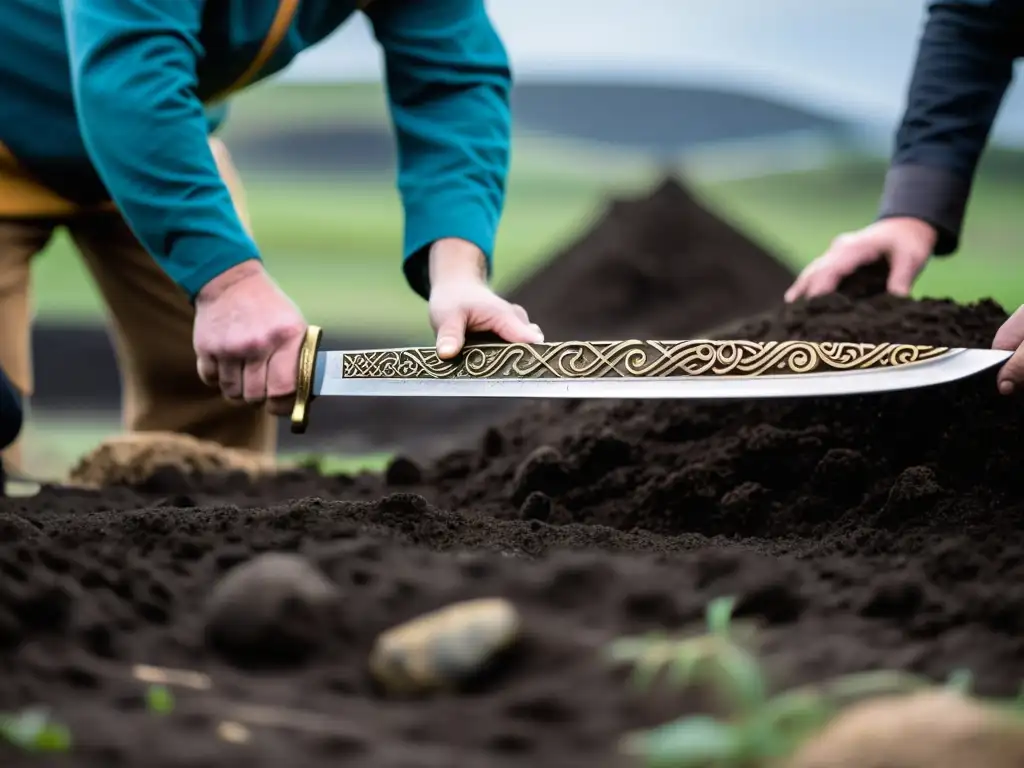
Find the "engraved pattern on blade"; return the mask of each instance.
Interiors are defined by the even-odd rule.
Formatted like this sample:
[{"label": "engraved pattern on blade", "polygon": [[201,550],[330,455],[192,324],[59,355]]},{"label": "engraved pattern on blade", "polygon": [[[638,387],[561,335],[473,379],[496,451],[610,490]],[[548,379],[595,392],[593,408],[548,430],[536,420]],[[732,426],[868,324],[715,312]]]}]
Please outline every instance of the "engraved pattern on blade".
[{"label": "engraved pattern on blade", "polygon": [[553,342],[537,344],[493,344],[470,346],[455,360],[442,360],[431,347],[349,352],[342,354],[342,376],[347,379],[536,379],[661,378],[707,376],[749,377],[890,369],[930,361],[950,353],[948,347],[888,343],[820,342],[796,341],[766,342],[711,340],[661,341],[630,340],[610,342]]}]

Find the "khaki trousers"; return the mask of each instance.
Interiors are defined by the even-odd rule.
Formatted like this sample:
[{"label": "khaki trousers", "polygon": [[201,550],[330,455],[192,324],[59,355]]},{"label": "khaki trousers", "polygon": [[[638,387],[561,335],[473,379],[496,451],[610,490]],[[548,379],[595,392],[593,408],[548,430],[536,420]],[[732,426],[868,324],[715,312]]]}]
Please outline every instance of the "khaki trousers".
[{"label": "khaki trousers", "polygon": [[[122,418],[128,431],[170,431],[269,454],[276,449],[276,420],[262,409],[228,402],[199,379],[192,341],[194,311],[186,296],[164,273],[117,213],[101,213],[63,218],[0,218],[0,364],[14,385],[30,398],[34,388],[30,343],[31,318],[30,275],[32,258],[45,248],[58,226],[65,226],[105,301],[122,383]],[[244,224],[250,226],[242,188],[225,146],[215,138],[210,145]],[[20,440],[3,452],[3,459],[12,469],[23,469]]]}]

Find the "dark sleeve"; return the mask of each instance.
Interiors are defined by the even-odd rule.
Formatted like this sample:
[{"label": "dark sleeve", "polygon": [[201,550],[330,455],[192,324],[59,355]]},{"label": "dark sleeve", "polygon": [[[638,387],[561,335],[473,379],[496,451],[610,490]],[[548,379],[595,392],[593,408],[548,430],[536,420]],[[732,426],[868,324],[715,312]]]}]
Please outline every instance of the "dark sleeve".
[{"label": "dark sleeve", "polygon": [[1020,44],[1016,39],[1022,31],[1020,3],[997,0],[934,0],[928,4],[928,16],[918,50],[904,114],[896,136],[895,149],[885,181],[879,218],[903,216],[918,218],[934,226],[939,234],[934,254],[943,255],[956,251],[975,171],[1012,76],[1013,64]]}]

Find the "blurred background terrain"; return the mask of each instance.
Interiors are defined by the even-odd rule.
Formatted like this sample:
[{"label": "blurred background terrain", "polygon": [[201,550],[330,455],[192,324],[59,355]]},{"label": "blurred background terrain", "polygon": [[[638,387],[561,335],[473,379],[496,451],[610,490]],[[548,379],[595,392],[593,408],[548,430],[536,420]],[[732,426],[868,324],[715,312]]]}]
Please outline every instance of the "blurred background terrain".
[{"label": "blurred background terrain", "polygon": [[[629,6],[604,0],[568,0],[555,4],[523,0],[490,0],[489,7],[512,57],[517,83],[514,95],[515,141],[508,201],[496,257],[496,285],[509,291],[593,223],[610,197],[644,193],[669,173],[675,175],[719,215],[796,270],[823,251],[836,234],[872,220],[924,13],[923,1],[837,0],[822,5],[793,0],[758,3],[751,0],[652,0]],[[257,239],[273,274],[313,321],[339,337],[384,344],[430,341],[425,304],[408,289],[400,273],[401,209],[394,185],[394,150],[380,77],[380,54],[364,19],[358,18],[276,80],[237,97],[223,134],[245,181]],[[38,259],[34,272],[36,391],[28,431],[26,471],[37,476],[58,476],[78,455],[118,429],[118,383],[97,293],[63,236]],[[1016,212],[1024,187],[1024,96],[1015,88],[1006,102],[973,194],[961,253],[933,264],[918,285],[917,294],[968,300],[992,297],[1009,310],[1024,302],[1024,277],[1014,252],[1024,233],[1024,219]],[[360,454],[341,459],[346,466],[378,465],[384,456]]]}]

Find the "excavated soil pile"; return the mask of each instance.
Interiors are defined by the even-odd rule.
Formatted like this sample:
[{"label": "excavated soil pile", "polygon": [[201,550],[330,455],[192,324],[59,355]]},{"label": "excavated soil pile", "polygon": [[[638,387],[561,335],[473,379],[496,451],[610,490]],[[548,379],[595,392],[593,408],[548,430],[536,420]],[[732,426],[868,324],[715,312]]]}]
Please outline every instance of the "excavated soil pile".
[{"label": "excavated soil pile", "polygon": [[[828,400],[690,405],[680,402],[539,404],[483,436],[479,445],[425,466],[397,459],[384,476],[322,478],[296,470],[272,482],[233,477],[188,480],[176,469],[155,474],[141,487],[92,492],[46,489],[35,499],[7,501],[0,524],[0,710],[46,702],[77,740],[64,766],[336,766],[341,760],[364,766],[613,766],[615,741],[626,731],[696,710],[700,701],[664,691],[641,698],[598,655],[602,645],[617,635],[659,628],[700,631],[704,607],[714,596],[735,595],[738,615],[761,623],[761,651],[776,683],[789,686],[847,672],[891,667],[941,678],[962,667],[972,670],[979,693],[1012,695],[1024,674],[1024,449],[1024,407],[996,394],[992,371],[960,383],[912,392]],[[407,699],[384,696],[369,680],[368,657],[379,632],[459,599],[506,597],[522,615],[524,642],[502,667],[470,691]],[[913,302],[856,291],[761,316],[741,331],[748,337],[891,341],[987,346],[1006,313],[990,302],[967,307],[939,301]],[[292,593],[266,588],[232,602],[234,649],[261,625],[244,654],[208,645],[207,599],[226,570],[270,550],[300,552],[316,567]],[[158,712],[129,667],[138,662],[201,672],[213,681],[205,691],[174,684],[174,711]],[[1,748],[3,765],[36,765]]]},{"label": "excavated soil pile", "polygon": [[[695,337],[726,323],[778,305],[795,275],[777,258],[731,226],[700,201],[677,178],[669,177],[641,196],[613,200],[583,235],[546,261],[546,265],[509,292],[506,298],[525,307],[550,340],[647,338],[662,339]],[[300,440],[283,434],[283,443],[300,451],[315,441],[335,451],[404,450],[419,455],[434,454],[463,442],[466,435],[520,408],[523,401],[484,399],[459,400],[431,399],[330,398],[317,402],[309,433]]]},{"label": "excavated soil pile", "polygon": [[782,262],[706,207],[678,178],[668,176],[648,196],[613,200],[593,227],[508,294],[508,299],[525,306],[550,340],[646,338],[668,339],[693,337],[725,323],[777,306],[795,276]]}]

